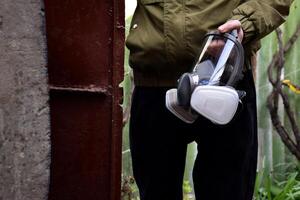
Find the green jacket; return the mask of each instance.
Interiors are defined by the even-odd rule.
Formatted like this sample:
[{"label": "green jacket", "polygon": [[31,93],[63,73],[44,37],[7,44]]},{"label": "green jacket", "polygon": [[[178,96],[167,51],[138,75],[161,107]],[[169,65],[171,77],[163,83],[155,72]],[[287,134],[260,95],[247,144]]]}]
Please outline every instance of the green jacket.
[{"label": "green jacket", "polygon": [[212,30],[216,30],[218,26],[231,19],[236,19],[241,21],[244,34],[244,38],[243,43],[247,58],[250,59],[250,54],[258,50],[259,46],[258,44],[260,39],[272,31],[285,21],[285,17],[288,15],[290,6],[293,0],[248,0],[244,1],[236,0],[137,0],[137,7],[133,17],[129,34],[127,38],[126,44],[130,52],[129,64],[133,68],[135,84],[141,86],[175,86],[177,80],[181,74],[191,69],[202,43],[203,36],[208,32]]}]

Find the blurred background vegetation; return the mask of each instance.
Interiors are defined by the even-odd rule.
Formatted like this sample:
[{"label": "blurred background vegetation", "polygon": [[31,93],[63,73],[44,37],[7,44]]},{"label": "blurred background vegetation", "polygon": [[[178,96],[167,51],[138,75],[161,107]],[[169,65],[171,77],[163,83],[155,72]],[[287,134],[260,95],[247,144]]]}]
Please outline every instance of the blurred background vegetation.
[{"label": "blurred background vegetation", "polygon": [[[267,98],[272,90],[272,86],[269,82],[268,78],[267,67],[270,63],[278,49],[278,41],[275,31],[262,40],[262,47],[257,55],[257,64],[254,72],[255,76],[257,93],[258,117],[259,151],[256,187],[255,188],[255,200],[300,200],[300,170],[299,161],[290,153],[273,127],[267,105]],[[133,79],[131,70],[128,64],[128,51],[126,48],[125,55],[125,69],[124,80],[122,84],[124,91],[124,100],[123,104],[124,116],[123,141],[122,180],[122,200],[139,200],[138,191],[132,176],[132,172],[128,134],[128,124],[132,87],[133,89]],[[300,86],[300,38],[298,38],[294,45],[286,54],[284,68],[281,79],[289,79],[296,85]],[[291,8],[291,12],[285,24],[280,27],[283,33],[283,43],[285,44],[300,26],[300,1],[295,1]],[[185,174],[185,180],[183,184],[184,200],[190,200],[194,199],[191,172],[196,153],[196,143],[191,143],[188,148],[187,164]],[[284,87],[284,92],[288,95],[291,108],[295,114],[295,118],[298,128],[300,124],[300,95],[288,89],[288,87]],[[291,128],[282,104],[279,101],[279,113],[283,126],[291,133]],[[125,2],[127,7],[126,30],[126,36],[128,31],[130,25],[132,9],[136,5],[130,0]]]}]

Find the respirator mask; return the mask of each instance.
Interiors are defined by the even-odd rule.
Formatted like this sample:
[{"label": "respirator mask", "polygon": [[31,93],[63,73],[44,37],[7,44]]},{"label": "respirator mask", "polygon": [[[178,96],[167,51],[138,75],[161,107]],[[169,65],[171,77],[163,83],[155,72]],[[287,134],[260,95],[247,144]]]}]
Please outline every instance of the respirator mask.
[{"label": "respirator mask", "polygon": [[204,42],[200,52],[201,52],[191,72],[185,73],[179,78],[177,88],[170,89],[166,93],[166,107],[175,115],[186,123],[193,123],[197,118],[199,114],[205,117],[214,123],[223,125],[228,123],[232,120],[236,113],[242,98],[246,95],[246,92],[237,90],[235,89],[237,82],[243,77],[242,73],[244,62],[244,51],[242,45],[237,39],[237,31],[233,30],[231,33],[222,33],[214,32],[207,34],[204,38]]}]

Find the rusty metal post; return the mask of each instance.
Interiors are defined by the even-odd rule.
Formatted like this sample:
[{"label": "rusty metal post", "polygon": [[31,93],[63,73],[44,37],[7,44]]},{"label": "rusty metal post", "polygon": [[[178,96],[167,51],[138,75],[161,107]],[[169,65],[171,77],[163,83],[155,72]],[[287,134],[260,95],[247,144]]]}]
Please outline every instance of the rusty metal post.
[{"label": "rusty metal post", "polygon": [[50,97],[51,136],[52,148],[51,161],[50,190],[49,199],[58,200],[119,200],[120,196],[122,111],[120,105],[122,98],[122,90],[118,87],[123,77],[124,24],[124,1],[116,0],[64,0],[45,0],[47,37],[48,47],[48,62]]}]

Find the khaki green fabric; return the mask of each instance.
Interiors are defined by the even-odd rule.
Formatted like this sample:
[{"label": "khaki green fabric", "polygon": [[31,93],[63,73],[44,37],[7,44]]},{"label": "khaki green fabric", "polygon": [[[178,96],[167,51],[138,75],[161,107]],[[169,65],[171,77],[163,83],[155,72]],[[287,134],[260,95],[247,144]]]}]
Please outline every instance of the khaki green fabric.
[{"label": "khaki green fabric", "polygon": [[246,56],[250,59],[249,55],[259,49],[259,40],[284,22],[289,12],[289,7],[293,0],[250,0],[246,1],[232,0],[137,0],[137,7],[132,20],[130,32],[126,40],[126,44],[130,51],[129,65],[133,68],[135,84],[141,86],[175,86],[177,80],[181,74],[191,69],[202,43],[203,36],[208,32],[217,29],[218,26],[231,19],[235,19],[240,20],[245,34],[243,44],[246,51]]}]

